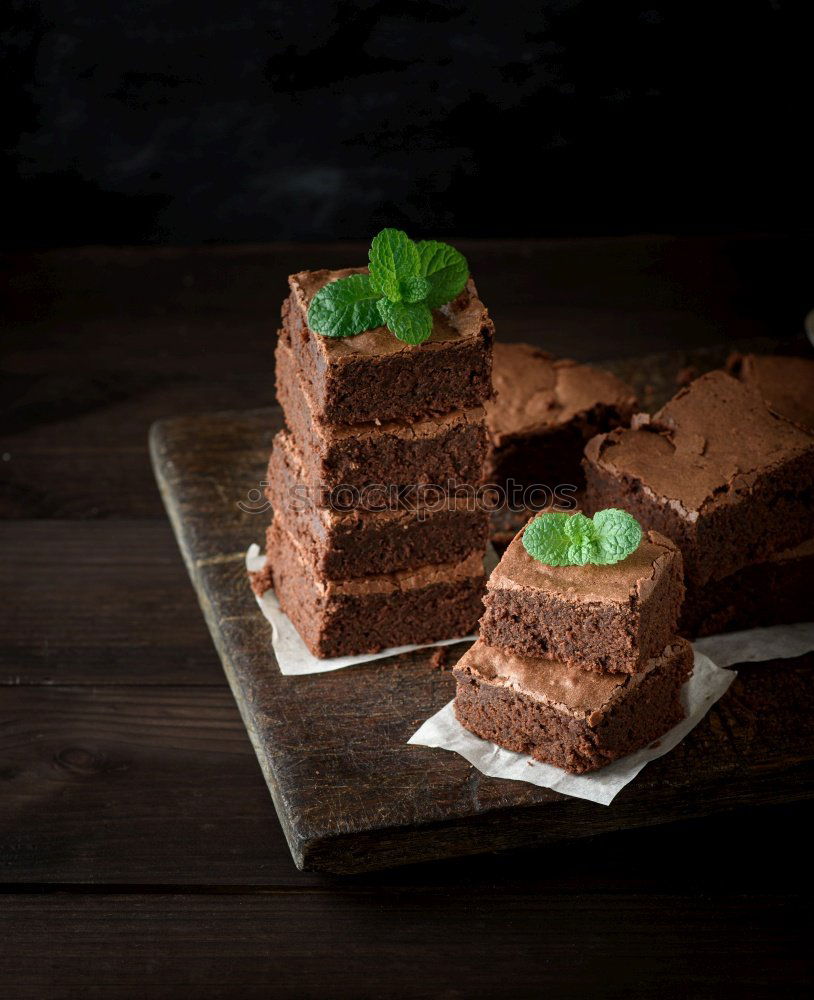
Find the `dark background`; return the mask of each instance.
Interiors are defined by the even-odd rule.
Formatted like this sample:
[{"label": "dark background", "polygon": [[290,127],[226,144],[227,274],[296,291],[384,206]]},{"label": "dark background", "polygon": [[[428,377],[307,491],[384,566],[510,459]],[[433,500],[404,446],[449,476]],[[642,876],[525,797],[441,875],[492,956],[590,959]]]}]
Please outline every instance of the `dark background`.
[{"label": "dark background", "polygon": [[9,206],[3,238],[11,247],[111,243],[178,243],[365,238],[385,224],[400,225],[416,235],[488,237],[801,230],[808,201],[805,96],[809,89],[802,4],[774,0],[727,3],[634,3],[603,0],[513,0],[509,3],[312,0],[301,2],[46,0],[13,0],[3,6],[4,123],[7,139],[1,177]]}]

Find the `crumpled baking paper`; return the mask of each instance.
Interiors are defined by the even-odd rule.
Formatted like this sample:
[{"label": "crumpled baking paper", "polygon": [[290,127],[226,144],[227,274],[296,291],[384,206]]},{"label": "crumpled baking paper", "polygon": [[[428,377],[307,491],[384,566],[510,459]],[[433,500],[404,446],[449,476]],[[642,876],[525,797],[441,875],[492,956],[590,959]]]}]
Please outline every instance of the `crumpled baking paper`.
[{"label": "crumpled baking paper", "polygon": [[451,702],[424,723],[407,743],[416,745],[451,750],[462,756],[481,772],[492,777],[523,781],[608,806],[623,787],[634,779],[647,763],[669,752],[697,725],[716,701],[720,699],[737,676],[736,672],[722,667],[732,664],[795,657],[814,649],[814,623],[801,623],[718,635],[701,639],[694,643],[694,671],[682,690],[685,719],[650,746],[588,774],[573,775],[556,767],[539,762],[527,755],[506,750],[469,732],[456,719]]},{"label": "crumpled baking paper", "polygon": [[[327,672],[423,648],[448,645],[467,640],[475,640],[475,635],[464,636],[422,645],[409,645],[388,648],[375,653],[321,659],[314,656],[305,645],[288,617],[283,612],[273,591],[269,590],[262,595],[255,596],[263,614],[272,627],[272,645],[280,671],[285,675],[300,675]],[[248,572],[262,570],[266,555],[261,554],[258,545],[252,544],[247,552],[245,561]],[[487,577],[498,562],[494,548],[490,545],[486,552],[484,563]]]},{"label": "crumpled baking paper", "polygon": [[758,662],[775,659],[790,658],[800,656],[814,649],[814,621],[794,624],[757,628],[705,637],[693,642],[694,649],[703,652],[722,668],[739,663]]}]

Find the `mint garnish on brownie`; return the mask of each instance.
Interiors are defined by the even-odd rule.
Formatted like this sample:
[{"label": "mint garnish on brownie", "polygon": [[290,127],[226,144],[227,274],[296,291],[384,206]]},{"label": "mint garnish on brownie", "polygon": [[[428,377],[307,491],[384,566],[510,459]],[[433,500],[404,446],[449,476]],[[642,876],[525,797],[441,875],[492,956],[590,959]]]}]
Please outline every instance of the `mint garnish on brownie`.
[{"label": "mint garnish on brownie", "polygon": [[591,519],[580,513],[571,515],[558,512],[542,513],[527,526],[522,537],[524,548],[537,562],[554,567],[562,566],[609,565],[622,561],[639,547],[642,536],[641,526],[633,516],[620,509],[610,508],[598,512]]},{"label": "mint garnish on brownie", "polygon": [[463,255],[449,245],[434,241],[413,242],[402,230],[383,229],[373,240],[369,253],[369,273],[349,275],[327,284],[316,293],[308,311],[308,324],[313,331],[327,337],[350,337],[384,324],[400,341],[417,346],[429,339],[433,327],[432,311],[455,299],[465,287],[469,274],[468,264]]}]

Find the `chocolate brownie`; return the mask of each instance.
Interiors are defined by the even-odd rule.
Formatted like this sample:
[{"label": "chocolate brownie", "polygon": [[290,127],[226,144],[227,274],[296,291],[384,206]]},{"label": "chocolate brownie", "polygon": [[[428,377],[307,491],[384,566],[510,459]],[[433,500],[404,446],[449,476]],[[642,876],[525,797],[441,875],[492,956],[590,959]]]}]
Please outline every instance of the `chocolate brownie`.
[{"label": "chocolate brownie", "polygon": [[733,354],[726,363],[728,371],[743,382],[757,389],[770,409],[807,430],[814,431],[814,360],[798,357]]},{"label": "chocolate brownie", "polygon": [[266,567],[253,575],[252,586],[257,594],[272,586],[282,608],[311,652],[320,658],[372,652],[396,646],[427,643],[471,634],[477,625],[485,579],[482,552],[477,552],[456,563],[426,565],[421,568],[342,581],[325,580],[316,570],[288,532],[275,519],[269,532]]},{"label": "chocolate brownie", "polygon": [[522,658],[492,647],[481,637],[454,668],[457,688],[454,706],[458,720],[470,731],[505,748],[577,774],[592,771],[644,747],[667,732],[685,716],[679,692],[692,671],[693,653],[689,643],[677,638],[635,674],[606,674],[574,669],[552,660]]},{"label": "chocolate brownie", "polygon": [[371,496],[368,505],[377,509],[337,510],[319,505],[318,499],[309,495],[305,470],[294,440],[288,432],[282,431],[275,436],[269,470],[267,494],[276,517],[293,536],[318,574],[334,581],[415,568],[423,564],[457,562],[475,551],[484,552],[488,536],[488,513],[478,508],[471,498],[457,498],[439,494],[424,498],[410,491],[398,495],[399,504],[391,505],[389,495],[379,500]]},{"label": "chocolate brownie", "polygon": [[573,360],[557,359],[530,344],[496,342],[494,346],[493,383],[496,395],[486,408],[490,447],[486,468],[486,480],[500,484],[510,478],[525,484],[540,483],[553,487],[559,484],[583,485],[584,479],[581,464],[585,442],[594,435],[628,423],[637,405],[633,390],[613,375]]},{"label": "chocolate brownie", "polygon": [[363,489],[371,484],[403,485],[432,484],[447,488],[450,483],[478,485],[481,481],[486,445],[486,432],[483,408],[463,409],[418,420],[359,423],[348,425],[325,424],[318,419],[316,408],[304,381],[300,380],[294,356],[283,340],[277,346],[277,395],[284,412],[286,423],[294,437],[310,476],[329,492],[341,486]]},{"label": "chocolate brownie", "polygon": [[433,312],[433,329],[430,339],[421,345],[406,345],[383,326],[348,338],[327,338],[309,330],[306,312],[316,292],[329,282],[354,273],[366,273],[364,268],[302,272],[289,277],[290,293],[283,306],[283,329],[280,336],[292,349],[314,401],[315,413],[328,423],[354,424],[378,420],[409,420],[432,413],[480,406],[490,397],[493,329],[492,323],[471,279],[462,293],[455,300]]},{"label": "chocolate brownie", "polygon": [[689,638],[754,627],[810,621],[814,621],[814,538],[794,548],[777,554],[764,561],[744,568],[729,576],[702,586],[688,588],[680,620],[679,632]]},{"label": "chocolate brownie", "polygon": [[637,415],[630,429],[618,429],[591,439],[584,452],[587,483],[585,505],[589,512],[616,505],[632,513],[644,527],[658,530],[678,544],[683,553],[688,585],[702,586],[806,540],[811,534],[811,517],[814,506],[814,436],[768,410],[757,390],[715,370],[693,381],[653,416]]},{"label": "chocolate brownie", "polygon": [[479,634],[488,645],[505,648],[521,656],[550,658],[589,670],[634,673],[668,644],[675,632],[684,592],[681,556],[674,543],[655,532],[647,532],[636,551],[617,564],[550,567],[539,562],[526,551],[520,531],[510,545],[489,579]]}]

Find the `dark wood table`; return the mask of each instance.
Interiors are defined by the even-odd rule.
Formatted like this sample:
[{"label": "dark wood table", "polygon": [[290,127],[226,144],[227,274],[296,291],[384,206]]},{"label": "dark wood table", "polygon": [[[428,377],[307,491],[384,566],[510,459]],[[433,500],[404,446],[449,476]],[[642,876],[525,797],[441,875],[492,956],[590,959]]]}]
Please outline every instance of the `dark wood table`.
[{"label": "dark wood table", "polygon": [[[802,877],[810,866],[811,804],[754,809],[737,799],[724,816],[504,855],[492,855],[344,878],[297,873],[168,526],[148,462],[146,429],[157,418],[196,411],[263,406],[273,402],[272,335],[288,271],[359,261],[359,244],[178,249],[83,249],[4,258],[3,390],[0,598],[0,992],[5,997],[513,997],[529,995],[637,997],[798,996],[811,989],[810,908]],[[650,238],[532,243],[461,242],[503,339],[527,339],[585,360],[627,356],[752,337],[794,338],[808,308],[810,243],[766,237],[679,239]]]}]

